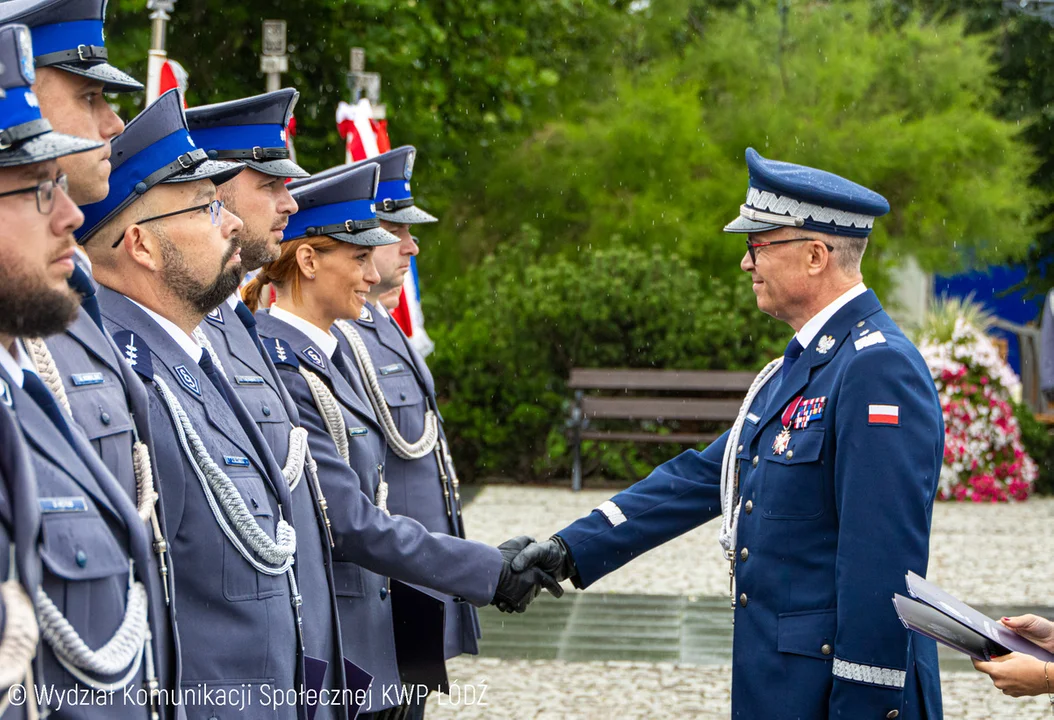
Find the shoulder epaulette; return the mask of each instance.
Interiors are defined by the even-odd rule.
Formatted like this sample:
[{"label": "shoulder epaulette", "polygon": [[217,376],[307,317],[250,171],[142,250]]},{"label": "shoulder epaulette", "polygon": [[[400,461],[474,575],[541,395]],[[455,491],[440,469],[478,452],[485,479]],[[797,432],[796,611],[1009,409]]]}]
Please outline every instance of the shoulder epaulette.
[{"label": "shoulder epaulette", "polygon": [[853,328],[851,334],[855,350],[860,351],[866,348],[882,344],[886,344],[887,341],[884,335],[870,319],[866,319],[856,324]]},{"label": "shoulder epaulette", "polygon": [[131,366],[133,370],[148,382],[153,382],[153,375],[151,355],[151,351],[143,339],[130,331],[124,330],[112,334],[113,339],[126,362]]},{"label": "shoulder epaulette", "polygon": [[275,365],[283,365],[294,368],[299,368],[299,361],[291,346],[285,341],[279,338],[265,338],[261,337],[261,342],[270,356]]}]

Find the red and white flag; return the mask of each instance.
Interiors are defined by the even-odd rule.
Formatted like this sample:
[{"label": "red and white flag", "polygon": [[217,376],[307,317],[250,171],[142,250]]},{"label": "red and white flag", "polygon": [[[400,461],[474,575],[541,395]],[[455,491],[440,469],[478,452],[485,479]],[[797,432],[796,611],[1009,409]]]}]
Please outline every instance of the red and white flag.
[{"label": "red and white flag", "polygon": [[896,426],[900,424],[899,419],[899,406],[895,405],[875,404],[869,404],[868,409],[868,422],[872,425],[891,425]]},{"label": "red and white flag", "polygon": [[338,105],[336,113],[338,132],[345,141],[346,153],[346,164],[374,157],[390,150],[391,146],[388,137],[386,119],[373,119],[373,108],[367,98],[363,98],[353,105],[341,101]]}]

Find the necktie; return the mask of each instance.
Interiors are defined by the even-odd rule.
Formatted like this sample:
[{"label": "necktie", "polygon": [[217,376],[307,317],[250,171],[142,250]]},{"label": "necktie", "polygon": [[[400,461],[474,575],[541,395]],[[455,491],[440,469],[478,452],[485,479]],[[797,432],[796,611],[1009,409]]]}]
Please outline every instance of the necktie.
[{"label": "necktie", "polygon": [[338,345],[334,351],[331,360],[334,367],[340,373],[342,377],[347,378],[348,376],[348,370],[343,353]]},{"label": "necktie", "polygon": [[229,406],[233,409],[233,405],[232,400],[227,388],[227,383],[220,375],[207,351],[203,351],[198,364],[206,376],[223,397]]},{"label": "necktie", "polygon": [[71,445],[75,447],[71,431],[61,409],[51,393],[38,375],[28,370],[24,370],[23,388],[43,411]]},{"label": "necktie", "polygon": [[251,311],[240,299],[235,306],[235,313],[241,321],[252,338],[259,352],[264,353],[256,328],[257,322]]},{"label": "necktie", "polygon": [[73,273],[68,280],[68,285],[82,296],[81,305],[101,331],[106,332],[102,321],[100,308],[96,294],[95,288],[87,272],[79,265],[75,263]]},{"label": "necktie", "polygon": [[796,361],[802,353],[804,349],[795,336],[789,343],[784,354],[784,362],[782,368],[781,379],[785,379],[790,373],[791,369]]}]

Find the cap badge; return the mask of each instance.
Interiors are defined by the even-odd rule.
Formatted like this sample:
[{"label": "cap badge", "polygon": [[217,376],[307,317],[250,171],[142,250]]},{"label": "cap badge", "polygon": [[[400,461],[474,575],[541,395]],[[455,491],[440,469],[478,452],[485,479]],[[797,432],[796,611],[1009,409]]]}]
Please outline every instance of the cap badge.
[{"label": "cap badge", "polygon": [[407,181],[411,180],[412,175],[414,162],[415,158],[415,152],[412,151],[408,153],[404,170],[404,176]]},{"label": "cap badge", "polygon": [[35,72],[34,57],[30,33],[24,29],[20,29],[18,33],[19,53],[22,74],[29,84],[35,83]]},{"label": "cap badge", "polygon": [[817,352],[821,354],[826,354],[835,344],[835,339],[829,335],[825,335],[820,339],[816,349]]}]

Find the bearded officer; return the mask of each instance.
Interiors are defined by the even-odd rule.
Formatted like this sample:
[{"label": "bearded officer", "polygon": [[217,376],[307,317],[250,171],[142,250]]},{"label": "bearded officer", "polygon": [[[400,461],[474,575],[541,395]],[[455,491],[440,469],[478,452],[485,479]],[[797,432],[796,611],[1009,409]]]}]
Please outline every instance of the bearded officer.
[{"label": "bearded officer", "polygon": [[584,588],[648,550],[724,513],[720,539],[735,576],[732,717],[778,720],[796,718],[941,718],[942,709],[935,642],[904,630],[890,601],[910,570],[925,576],[932,509],[943,453],[943,420],[936,392],[924,360],[861,281],[860,264],[875,217],[888,213],[889,205],[879,194],[828,172],[766,159],[748,148],[749,190],[739,216],[724,230],[746,235],[747,250],[740,267],[751,275],[759,309],[787,323],[796,332],[783,357],[766,366],[752,388],[732,429],[703,451],[687,451],[544,542],[527,547],[513,567],[539,566]]},{"label": "bearded officer", "polygon": [[[304,625],[305,651],[329,697],[340,697],[345,681],[342,644],[333,583],[329,523],[324,494],[304,470],[307,457],[306,431],[300,428],[300,417],[268,354],[261,349],[254,316],[235,293],[209,313],[194,334],[252,416],[289,483],[293,506],[293,523],[298,532],[297,577],[304,600],[303,614],[311,620]],[[308,177],[308,173],[291,161],[285,142],[286,129],[300,93],[290,88],[262,95],[190,109],[186,119],[195,144],[213,159],[244,163],[247,169],[217,188],[217,197],[245,223],[239,235],[242,274],[252,272],[278,257],[284,228],[297,207],[285,184],[286,178]],[[315,720],[347,716],[344,703],[316,702]]]},{"label": "bearded officer", "polygon": [[[162,666],[162,687],[175,687],[179,661],[173,640],[175,617],[170,601],[169,572],[163,518],[156,505],[157,473],[150,460],[150,432],[146,392],[102,326],[90,263],[79,247],[69,284],[83,297],[81,310],[66,332],[30,342],[30,356],[35,366],[88,437],[94,449],[138,508],[153,539],[155,557],[145,569],[158,575],[163,591],[152,611],[156,644],[170,653]],[[33,37],[37,75],[33,86],[43,115],[56,130],[99,143],[97,150],[58,159],[68,179],[71,198],[80,206],[105,199],[109,188],[111,140],[125,128],[103,93],[131,93],[144,89],[138,81],[109,64],[104,40],[105,0],[13,0],[0,4],[0,23],[15,20],[28,24]]]},{"label": "bearded officer", "polygon": [[217,706],[229,697],[240,698],[250,715],[292,720],[300,715],[298,697],[303,671],[299,625],[301,600],[292,568],[296,546],[288,486],[247,410],[192,335],[207,313],[224,301],[237,287],[241,274],[237,235],[243,224],[215,198],[216,186],[233,178],[245,166],[213,161],[189,137],[179,91],[169,91],[144,110],[115,141],[109,195],[102,202],[83,207],[87,220],[78,237],[92,259],[104,321],[147,386],[156,455],[175,575],[175,604],[179,607],[183,698],[189,718],[206,718],[225,712]]},{"label": "bearded officer", "polygon": [[[151,556],[148,537],[134,505],[99,459],[28,357],[26,336],[61,332],[76,315],[80,298],[65,282],[73,270],[74,232],[84,217],[66,193],[67,181],[56,161],[59,157],[96,150],[101,144],[52,132],[30,87],[34,79],[30,33],[24,25],[0,27],[0,86],[7,94],[0,104],[0,238],[4,260],[0,282],[0,399],[13,411],[28,446],[37,485],[35,501],[42,518],[39,550],[43,563],[42,584],[30,587],[43,641],[41,671],[36,676],[38,695],[56,718],[156,718],[157,664],[150,629],[150,597],[161,594],[154,573],[146,572]],[[35,540],[20,539],[23,552],[35,546]],[[33,519],[27,514],[13,517],[16,523]],[[123,702],[126,689],[136,700]]]}]

